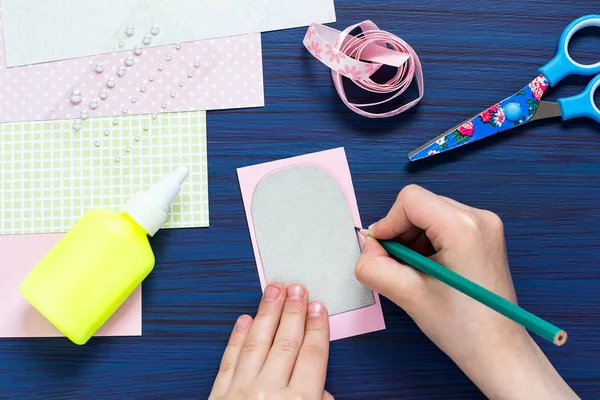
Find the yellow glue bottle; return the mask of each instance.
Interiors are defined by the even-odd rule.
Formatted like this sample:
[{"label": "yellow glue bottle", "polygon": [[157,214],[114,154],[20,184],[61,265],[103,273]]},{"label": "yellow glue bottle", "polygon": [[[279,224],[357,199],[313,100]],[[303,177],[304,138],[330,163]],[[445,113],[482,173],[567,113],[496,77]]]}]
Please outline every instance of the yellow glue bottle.
[{"label": "yellow glue bottle", "polygon": [[167,220],[168,209],[181,190],[181,186],[188,175],[187,167],[181,167],[144,192],[139,192],[125,205],[123,213],[94,209],[87,211],[23,281],[20,286],[21,293],[31,304],[73,342],[80,345],[84,345],[109,318],[153,269],[155,260],[147,235],[153,236]]}]

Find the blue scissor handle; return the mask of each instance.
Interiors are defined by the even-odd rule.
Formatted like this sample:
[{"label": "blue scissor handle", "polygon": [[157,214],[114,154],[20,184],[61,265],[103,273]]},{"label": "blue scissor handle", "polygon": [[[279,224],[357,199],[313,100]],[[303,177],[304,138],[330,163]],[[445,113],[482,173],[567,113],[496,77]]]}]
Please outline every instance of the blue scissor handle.
[{"label": "blue scissor handle", "polygon": [[591,81],[583,92],[577,95],[565,98],[562,98],[558,100],[561,109],[562,117],[565,120],[581,117],[586,117],[591,118],[600,123],[600,110],[594,100],[594,95],[600,86],[600,74]]},{"label": "blue scissor handle", "polygon": [[600,27],[600,15],[586,15],[575,20],[565,28],[560,38],[556,56],[549,62],[538,70],[542,74],[547,78],[550,86],[553,86],[569,75],[594,75],[600,73],[600,61],[594,64],[588,65],[581,64],[572,59],[569,53],[568,48],[570,40],[575,33],[584,28],[593,26]]}]

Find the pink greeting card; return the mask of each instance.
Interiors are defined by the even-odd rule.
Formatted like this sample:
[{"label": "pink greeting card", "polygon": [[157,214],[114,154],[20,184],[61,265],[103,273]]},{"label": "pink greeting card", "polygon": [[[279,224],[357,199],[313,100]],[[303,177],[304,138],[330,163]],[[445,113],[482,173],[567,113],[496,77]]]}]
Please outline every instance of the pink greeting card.
[{"label": "pink greeting card", "polygon": [[285,284],[300,283],[307,287],[310,300],[317,300],[324,303],[330,315],[331,339],[334,340],[379,330],[386,329],[378,294],[363,286],[354,276],[354,266],[360,254],[360,239],[353,228],[361,226],[360,218],[349,169],[343,148],[330,150],[238,169],[238,177],[262,290],[270,282],[277,281]]}]

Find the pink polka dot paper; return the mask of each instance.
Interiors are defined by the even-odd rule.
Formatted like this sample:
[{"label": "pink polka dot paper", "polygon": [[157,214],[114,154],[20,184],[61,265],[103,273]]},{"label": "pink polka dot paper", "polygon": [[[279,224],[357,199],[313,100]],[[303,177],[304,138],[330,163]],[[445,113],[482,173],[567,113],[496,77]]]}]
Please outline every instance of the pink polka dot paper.
[{"label": "pink polka dot paper", "polygon": [[[165,112],[259,107],[264,105],[261,41],[258,33],[246,35],[184,43],[180,45],[164,46],[144,48],[142,54],[136,55],[133,49],[137,42],[129,41],[122,52],[12,68],[6,68],[3,36],[0,36],[0,121],[8,122],[78,118],[84,109],[90,117]],[[73,105],[68,98],[74,89],[80,89],[84,98],[80,103]],[[108,90],[108,98],[100,100],[99,93],[104,87]],[[104,71],[98,74],[94,69],[99,61],[104,65]],[[126,74],[121,78],[117,73],[119,66],[126,66]],[[115,88],[108,88],[106,82],[112,76],[116,82]],[[125,64],[126,56],[132,56],[134,63],[130,67]],[[96,98],[98,108],[90,108],[90,102]]]}]

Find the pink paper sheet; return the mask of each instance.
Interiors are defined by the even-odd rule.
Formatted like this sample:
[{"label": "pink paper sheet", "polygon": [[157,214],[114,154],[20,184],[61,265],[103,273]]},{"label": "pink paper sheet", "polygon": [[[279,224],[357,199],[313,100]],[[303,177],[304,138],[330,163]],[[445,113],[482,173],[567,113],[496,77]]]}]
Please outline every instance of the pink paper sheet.
[{"label": "pink paper sheet", "polygon": [[[329,150],[261,164],[237,169],[244,206],[248,223],[260,281],[263,291],[267,283],[264,273],[254,229],[251,211],[252,198],[257,186],[261,179],[273,171],[287,168],[301,164],[316,164],[324,167],[333,173],[346,197],[355,226],[362,226],[356,200],[351,176],[347,162],[345,152],[343,148]],[[375,304],[359,309],[335,315],[330,317],[331,335],[331,341],[375,331],[385,329],[385,323],[378,294],[374,292]]]},{"label": "pink paper sheet", "polygon": [[[196,110],[207,110],[264,106],[262,71],[261,33],[185,43],[178,50],[173,46],[147,47],[139,57],[132,52],[135,43],[128,43],[122,52],[12,68],[6,68],[3,34],[0,33],[0,122],[6,122],[78,118],[81,110],[87,110],[90,117],[113,115],[122,115],[124,107],[133,114]],[[106,88],[106,80],[113,76],[118,84],[109,91],[109,98],[100,102],[98,109],[90,110],[89,103],[94,98],[98,98],[99,89]],[[135,64],[129,68],[124,78],[116,75],[117,67],[124,65],[125,58],[129,53],[134,57]],[[77,88],[83,92],[83,101],[77,105],[70,104],[69,96],[72,90]],[[104,71],[98,74],[93,69],[99,61],[104,62]],[[155,81],[148,80],[151,73],[155,75]],[[199,68],[194,65],[197,60],[201,61]],[[191,79],[187,75],[191,70],[194,75]],[[158,70],[159,63],[163,65],[163,71]],[[147,87],[144,92],[140,91],[141,86]],[[161,107],[163,102],[167,103],[166,109]],[[171,54],[171,60],[167,61],[167,54]],[[183,80],[186,86],[179,86]]]},{"label": "pink paper sheet", "polygon": [[[0,236],[0,337],[47,337],[64,336],[56,328],[21,296],[18,288],[21,282],[29,272],[61,238],[64,234],[36,234],[34,235],[12,235]],[[141,288],[139,286],[135,291],[98,332],[96,336],[141,336],[142,329]]]}]

